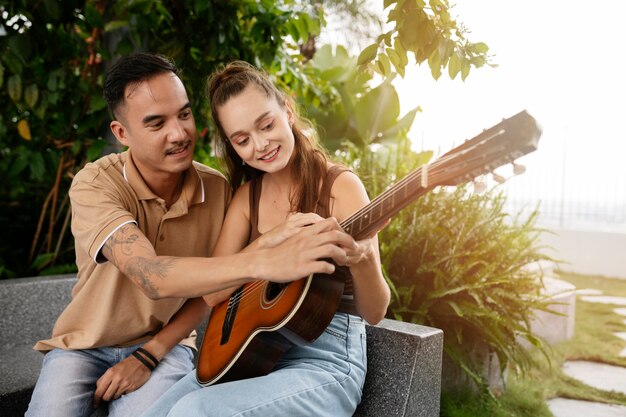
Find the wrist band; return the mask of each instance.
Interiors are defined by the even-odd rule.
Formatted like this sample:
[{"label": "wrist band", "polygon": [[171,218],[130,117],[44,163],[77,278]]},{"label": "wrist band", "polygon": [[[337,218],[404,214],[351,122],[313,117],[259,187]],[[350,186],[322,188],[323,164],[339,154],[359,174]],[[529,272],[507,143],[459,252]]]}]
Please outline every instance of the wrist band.
[{"label": "wrist band", "polygon": [[151,371],[155,370],[155,366],[143,357],[139,352],[133,350],[132,355],[136,358]]},{"label": "wrist band", "polygon": [[154,366],[155,367],[159,365],[159,360],[158,360],[149,352],[143,348],[142,347],[138,347],[136,350],[136,351],[141,353],[142,354],[148,359],[152,361]]}]

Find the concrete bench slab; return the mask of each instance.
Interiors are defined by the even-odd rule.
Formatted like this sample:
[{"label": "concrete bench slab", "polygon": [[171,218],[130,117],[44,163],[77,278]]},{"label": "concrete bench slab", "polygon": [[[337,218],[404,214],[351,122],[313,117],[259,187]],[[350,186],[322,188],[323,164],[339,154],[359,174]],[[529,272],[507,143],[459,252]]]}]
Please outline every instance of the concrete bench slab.
[{"label": "concrete bench slab", "polygon": [[[439,329],[391,320],[384,320],[377,326],[367,326],[368,356],[368,372],[365,384],[363,399],[354,416],[360,417],[434,417],[439,416],[441,379],[441,366],[443,347],[443,332]],[[71,298],[71,290],[76,281],[74,274],[47,277],[25,278],[0,281],[0,391],[0,414],[4,417],[23,416],[26,409],[41,367],[43,355],[31,349],[36,340],[49,337],[54,322]]]}]

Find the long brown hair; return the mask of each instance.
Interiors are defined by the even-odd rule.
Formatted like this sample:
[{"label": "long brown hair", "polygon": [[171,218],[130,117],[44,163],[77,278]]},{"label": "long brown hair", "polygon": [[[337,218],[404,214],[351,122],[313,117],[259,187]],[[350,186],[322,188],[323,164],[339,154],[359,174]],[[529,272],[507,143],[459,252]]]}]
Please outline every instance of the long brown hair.
[{"label": "long brown hair", "polygon": [[291,160],[293,173],[297,175],[299,180],[290,198],[291,207],[293,211],[311,212],[315,210],[318,203],[321,183],[326,174],[328,159],[327,154],[319,144],[316,132],[311,123],[299,114],[294,100],[275,86],[264,72],[244,61],[233,61],[211,75],[208,81],[207,91],[213,120],[217,128],[218,136],[215,144],[218,154],[224,158],[227,168],[227,173],[234,191],[244,182],[263,175],[263,171],[242,164],[242,160],[238,155],[226,135],[217,115],[218,108],[225,104],[231,98],[238,95],[251,83],[257,86],[271,98],[275,98],[279,104],[292,113],[294,121],[292,128],[295,141],[293,154]]}]

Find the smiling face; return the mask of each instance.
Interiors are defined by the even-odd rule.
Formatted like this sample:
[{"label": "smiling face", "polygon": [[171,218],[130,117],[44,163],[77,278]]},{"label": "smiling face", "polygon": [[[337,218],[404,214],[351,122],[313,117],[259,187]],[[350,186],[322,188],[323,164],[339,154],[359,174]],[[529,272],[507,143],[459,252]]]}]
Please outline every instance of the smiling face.
[{"label": "smiling face", "polygon": [[294,137],[291,127],[291,112],[273,96],[269,96],[260,88],[251,83],[240,93],[227,100],[217,111],[218,118],[226,136],[233,148],[244,162],[254,168],[270,173],[280,172],[288,167],[294,148]]},{"label": "smiling face", "polygon": [[148,184],[163,180],[168,177],[176,177],[189,168],[192,162],[196,137],[195,122],[186,91],[180,79],[174,73],[163,73],[137,84],[130,85],[126,88],[124,104],[119,108],[119,120],[111,122],[111,129],[120,142],[131,149],[135,164]]}]

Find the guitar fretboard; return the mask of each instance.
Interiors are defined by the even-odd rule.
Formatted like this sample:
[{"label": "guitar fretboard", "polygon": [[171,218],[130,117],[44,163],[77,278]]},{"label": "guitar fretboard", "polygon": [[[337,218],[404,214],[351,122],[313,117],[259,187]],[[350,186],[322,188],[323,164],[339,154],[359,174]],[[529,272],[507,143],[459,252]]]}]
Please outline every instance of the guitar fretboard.
[{"label": "guitar fretboard", "polygon": [[377,231],[382,224],[395,215],[417,198],[429,191],[432,187],[422,187],[422,169],[419,168],[400,182],[381,194],[364,207],[345,220],[341,225],[345,231],[357,240],[362,239]]}]

